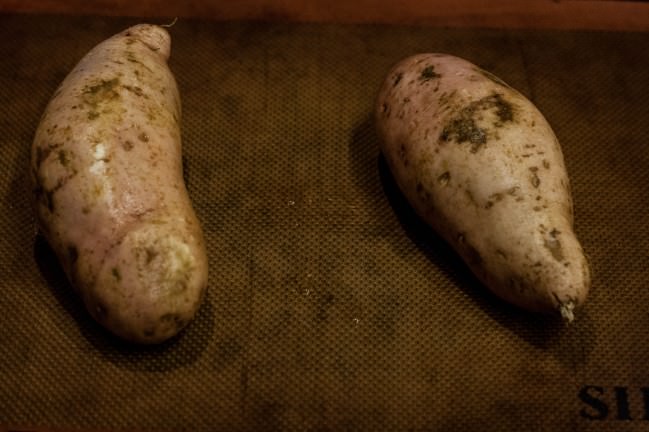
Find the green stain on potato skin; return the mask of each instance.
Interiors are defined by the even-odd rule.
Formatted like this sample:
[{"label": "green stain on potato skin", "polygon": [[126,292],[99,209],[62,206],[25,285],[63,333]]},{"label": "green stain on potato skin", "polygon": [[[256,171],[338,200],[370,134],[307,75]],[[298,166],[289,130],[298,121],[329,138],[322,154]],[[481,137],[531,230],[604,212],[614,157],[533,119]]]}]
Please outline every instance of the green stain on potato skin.
[{"label": "green stain on potato skin", "polygon": [[[505,125],[503,123],[514,122],[514,109],[512,104],[504,98],[502,94],[496,93],[491,95],[470,103],[464,107],[458,110],[458,112],[445,126],[440,135],[440,141],[446,142],[453,141],[461,144],[467,142],[471,144],[470,149],[470,153],[476,153],[481,147],[487,143],[489,137],[497,137],[496,130]],[[489,126],[482,126],[477,123],[481,118],[481,112],[487,110],[492,110],[496,116],[496,120]],[[440,97],[440,106],[443,100]]]},{"label": "green stain on potato skin", "polygon": [[430,66],[425,67],[422,71],[419,79],[423,82],[429,81],[433,79],[441,77],[441,75],[436,72],[435,73],[435,69],[433,65],[428,65]]}]

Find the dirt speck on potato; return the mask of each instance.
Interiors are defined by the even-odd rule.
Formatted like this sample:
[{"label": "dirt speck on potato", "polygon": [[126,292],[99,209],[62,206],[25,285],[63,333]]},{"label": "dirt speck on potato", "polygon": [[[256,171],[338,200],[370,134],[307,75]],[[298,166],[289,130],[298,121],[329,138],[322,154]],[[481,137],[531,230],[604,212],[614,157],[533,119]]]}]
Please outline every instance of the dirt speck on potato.
[{"label": "dirt speck on potato", "polygon": [[114,267],[111,269],[111,273],[114,278],[117,282],[120,282],[121,280],[121,274],[118,268],[116,267]]},{"label": "dirt speck on potato", "polygon": [[560,262],[564,260],[564,256],[561,243],[558,237],[560,233],[560,231],[553,229],[545,240],[544,245],[550,252],[555,259]]},{"label": "dirt speck on potato", "polygon": [[186,322],[180,315],[172,313],[165,313],[160,318],[160,322],[163,326],[167,327],[171,327],[178,331],[182,329],[186,324]]},{"label": "dirt speck on potato", "polygon": [[393,87],[396,87],[401,81],[403,77],[403,72],[400,72],[395,75],[393,83]]},{"label": "dirt speck on potato", "polygon": [[530,181],[532,185],[534,188],[538,188],[540,185],[540,179],[538,175],[538,167],[534,166],[529,168],[530,173],[531,171],[531,176]]},{"label": "dirt speck on potato", "polygon": [[422,71],[419,78],[421,82],[426,82],[442,76],[436,72],[434,66],[432,65],[428,65],[430,66],[425,67]]}]

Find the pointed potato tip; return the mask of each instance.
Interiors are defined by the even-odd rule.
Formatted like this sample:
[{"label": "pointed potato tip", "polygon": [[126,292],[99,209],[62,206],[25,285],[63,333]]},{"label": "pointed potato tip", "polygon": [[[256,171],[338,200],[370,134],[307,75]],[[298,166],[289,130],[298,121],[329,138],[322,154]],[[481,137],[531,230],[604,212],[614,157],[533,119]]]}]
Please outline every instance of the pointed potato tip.
[{"label": "pointed potato tip", "polygon": [[574,302],[570,301],[569,301],[565,303],[560,303],[559,308],[558,308],[561,315],[564,321],[568,324],[570,324],[574,319],[574,315],[573,311],[575,306]]}]

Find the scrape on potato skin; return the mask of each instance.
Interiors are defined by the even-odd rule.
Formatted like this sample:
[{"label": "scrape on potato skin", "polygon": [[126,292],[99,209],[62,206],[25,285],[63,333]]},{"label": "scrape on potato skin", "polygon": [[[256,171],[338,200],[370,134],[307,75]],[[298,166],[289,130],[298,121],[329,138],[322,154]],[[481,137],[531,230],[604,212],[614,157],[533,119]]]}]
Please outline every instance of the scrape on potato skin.
[{"label": "scrape on potato skin", "polygon": [[207,283],[207,260],[202,229],[191,204],[182,176],[180,124],[181,110],[177,85],[167,63],[170,52],[170,38],[166,30],[157,26],[142,24],[130,28],[104,41],[91,50],[68,75],[53,96],[41,119],[32,145],[31,170],[35,207],[40,230],[55,251],[72,285],[80,294],[90,314],[100,323],[120,337],[140,343],[158,343],[175,335],[193,318],[204,296]]},{"label": "scrape on potato skin", "polygon": [[571,320],[573,308],[583,303],[590,286],[590,269],[573,229],[573,208],[569,182],[560,145],[545,118],[531,102],[496,76],[462,59],[444,54],[420,54],[403,59],[390,70],[381,88],[376,102],[375,121],[382,151],[399,187],[418,214],[450,243],[471,269],[492,291],[509,302],[533,311],[559,310],[566,319]]}]

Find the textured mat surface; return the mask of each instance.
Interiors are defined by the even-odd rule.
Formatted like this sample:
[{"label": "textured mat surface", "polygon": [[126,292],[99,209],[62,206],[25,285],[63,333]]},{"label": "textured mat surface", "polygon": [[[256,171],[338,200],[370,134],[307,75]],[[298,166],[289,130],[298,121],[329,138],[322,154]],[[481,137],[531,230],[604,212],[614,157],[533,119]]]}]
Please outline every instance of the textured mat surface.
[{"label": "textured mat surface", "polygon": [[[42,110],[62,78],[93,45],[135,22],[121,19],[0,16],[0,200],[0,427],[47,429],[241,431],[255,430],[368,431],[635,431],[646,430],[649,417],[649,289],[649,211],[649,34],[494,31],[407,27],[178,22],[172,29],[171,67],[182,91],[185,177],[207,237],[210,268],[209,294],[197,318],[180,337],[161,347],[131,347],[111,337],[90,319],[43,240],[35,235],[27,181],[29,147]],[[593,293],[569,328],[553,318],[529,315],[494,298],[471,275],[449,247],[417,220],[398,192],[380,157],[370,115],[376,92],[389,67],[404,56],[426,50],[460,55],[496,74],[531,98],[546,116],[562,143],[575,198],[576,230],[593,264]]]}]

